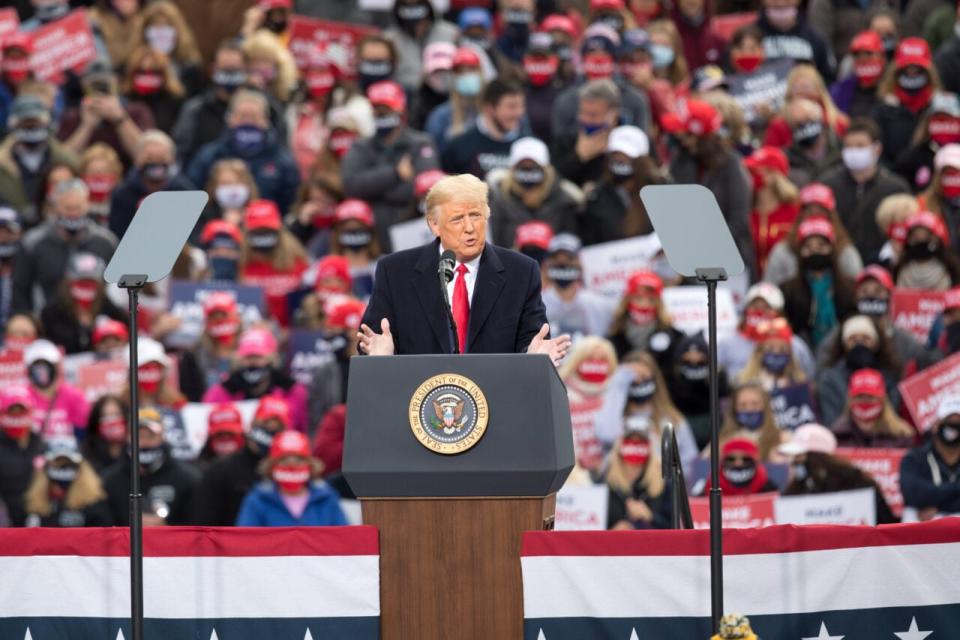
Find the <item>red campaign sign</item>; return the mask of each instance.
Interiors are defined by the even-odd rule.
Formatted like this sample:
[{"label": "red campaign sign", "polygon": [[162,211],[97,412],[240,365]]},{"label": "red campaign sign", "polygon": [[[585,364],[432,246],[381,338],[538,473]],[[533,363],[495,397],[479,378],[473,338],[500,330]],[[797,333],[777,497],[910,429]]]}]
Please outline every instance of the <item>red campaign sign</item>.
[{"label": "red campaign sign", "polygon": [[23,355],[21,351],[13,351],[5,349],[0,351],[0,387],[6,387],[16,385],[27,385],[26,370],[23,360]]},{"label": "red campaign sign", "polygon": [[85,11],[79,8],[61,19],[39,28],[34,34],[34,52],[32,58],[32,65],[35,76],[40,80],[57,82],[65,70],[80,71],[97,56],[92,29]]},{"label": "red campaign sign", "polygon": [[960,394],[960,353],[956,353],[936,364],[902,381],[898,386],[902,399],[909,412],[914,424],[922,431],[927,431],[935,417],[937,409],[941,402],[948,397]]},{"label": "red campaign sign", "polygon": [[837,449],[836,454],[848,460],[857,467],[872,476],[880,487],[886,500],[894,514],[899,517],[902,513],[904,501],[900,488],[900,461],[908,450],[904,449],[862,448],[852,448],[842,447]]},{"label": "red campaign sign", "polygon": [[304,69],[319,46],[325,57],[348,77],[355,76],[355,51],[357,43],[365,36],[379,33],[378,29],[367,26],[310,18],[294,14],[290,21],[290,37],[288,45],[299,69]]},{"label": "red campaign sign", "polygon": [[10,7],[6,8],[0,9],[0,39],[5,36],[18,30],[19,26],[19,18],[16,10]]},{"label": "red campaign sign", "polygon": [[[724,496],[722,504],[722,528],[755,528],[769,526],[775,524],[775,503],[779,494],[775,492],[743,496]],[[709,497],[696,497],[689,500],[693,522],[695,529],[709,529],[710,525]]]},{"label": "red campaign sign", "polygon": [[592,396],[579,401],[570,401],[571,423],[577,460],[581,467],[590,470],[598,469],[602,460],[602,450],[595,431],[596,414],[603,405],[603,396]]},{"label": "red campaign sign", "polygon": [[944,310],[944,292],[903,289],[894,289],[891,300],[891,316],[895,326],[913,334],[921,343],[925,343],[931,327],[936,317]]},{"label": "red campaign sign", "polygon": [[94,402],[103,395],[108,393],[117,394],[121,393],[128,380],[128,368],[126,362],[122,360],[107,360],[89,364],[78,369],[77,374],[77,387],[83,391],[86,398],[90,403]]}]

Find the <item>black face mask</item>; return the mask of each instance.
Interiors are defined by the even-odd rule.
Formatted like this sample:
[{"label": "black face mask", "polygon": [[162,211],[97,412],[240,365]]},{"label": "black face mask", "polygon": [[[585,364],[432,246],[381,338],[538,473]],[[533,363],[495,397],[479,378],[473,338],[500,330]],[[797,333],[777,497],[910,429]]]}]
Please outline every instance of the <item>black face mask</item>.
[{"label": "black face mask", "polygon": [[0,243],[0,261],[7,262],[13,259],[18,251],[20,243],[17,241],[12,241],[14,242]]},{"label": "black face mask", "polygon": [[271,367],[267,366],[249,366],[239,370],[239,379],[248,394],[254,392],[263,382],[269,378],[271,371]]},{"label": "black face mask", "polygon": [[845,362],[847,369],[851,372],[861,369],[868,368],[876,368],[877,360],[876,354],[867,346],[859,344],[848,350],[845,356]]},{"label": "black face mask", "polygon": [[742,487],[749,485],[754,480],[757,470],[756,464],[753,460],[744,461],[743,466],[737,466],[724,464],[722,470],[723,475],[729,482],[735,486]]},{"label": "black face mask", "polygon": [[887,314],[889,307],[889,301],[885,299],[869,298],[865,298],[857,302],[858,313],[874,317],[882,317]]},{"label": "black face mask", "polygon": [[546,257],[546,250],[540,247],[532,245],[528,245],[520,248],[520,252],[536,261],[540,265]]},{"label": "black face mask", "polygon": [[960,351],[960,322],[954,322],[945,326],[945,343],[948,355]]},{"label": "black face mask", "polygon": [[262,426],[258,425],[253,425],[247,435],[248,440],[254,453],[259,457],[264,457],[268,452],[272,443],[275,433],[266,429]]},{"label": "black face mask", "polygon": [[422,2],[414,4],[397,4],[395,11],[399,25],[405,30],[409,32],[414,31],[419,23],[430,18],[431,12],[431,6],[427,3]]},{"label": "black face mask", "polygon": [[42,360],[38,360],[30,365],[27,371],[29,379],[34,386],[40,389],[48,389],[56,382],[56,366],[52,363]]},{"label": "black face mask", "polygon": [[341,232],[338,236],[338,241],[341,246],[349,249],[358,250],[364,249],[370,245],[372,241],[372,234],[368,231],[360,230]]},{"label": "black face mask", "polygon": [[639,382],[634,382],[629,386],[627,394],[629,401],[644,404],[652,399],[656,390],[656,382],[652,379]]},{"label": "black face mask", "polygon": [[401,124],[401,118],[399,114],[393,113],[388,115],[380,116],[374,118],[375,132],[375,137],[382,140],[390,136]]},{"label": "black face mask", "polygon": [[832,254],[827,254],[816,253],[801,257],[801,266],[804,271],[813,272],[821,272],[829,270],[833,263],[833,259]]},{"label": "black face mask", "polygon": [[897,85],[907,93],[916,93],[926,88],[929,83],[929,77],[924,73],[917,75],[898,74],[897,79]]},{"label": "black face mask", "polygon": [[385,60],[377,60],[373,61],[360,61],[357,68],[358,72],[358,81],[364,94],[370,86],[378,82],[390,79],[393,73],[393,69],[391,63]]},{"label": "black face mask", "polygon": [[264,26],[270,31],[276,34],[280,34],[286,31],[288,24],[287,16],[285,11],[272,11],[268,13],[264,22]]},{"label": "black face mask", "polygon": [[258,231],[248,233],[248,242],[253,250],[266,252],[274,250],[277,246],[279,242],[279,232],[271,230]]},{"label": "black face mask", "polygon": [[936,434],[941,443],[949,447],[953,447],[960,446],[960,423],[954,423],[941,423],[938,428]]},{"label": "black face mask", "polygon": [[912,261],[922,261],[937,257],[942,253],[942,247],[940,242],[936,240],[931,240],[927,242],[915,242],[906,245],[904,251],[906,257]]},{"label": "black face mask", "polygon": [[807,148],[813,146],[819,139],[823,131],[823,123],[815,121],[798,124],[792,131],[793,139],[799,146]]},{"label": "black face mask", "polygon": [[153,183],[164,183],[168,180],[170,172],[170,166],[162,163],[148,163],[141,166],[140,173],[144,180]]},{"label": "black face mask", "polygon": [[47,466],[46,473],[50,481],[55,483],[64,489],[70,486],[77,478],[79,471],[79,466],[72,464],[58,467]]},{"label": "black face mask", "polygon": [[144,472],[151,474],[159,470],[163,465],[166,455],[165,447],[161,445],[156,447],[141,447],[139,453],[140,465]]},{"label": "black face mask", "polygon": [[533,188],[543,183],[545,179],[545,171],[539,168],[531,169],[518,169],[513,170],[513,177],[517,184],[526,189]]},{"label": "black face mask", "polygon": [[243,70],[218,70],[213,73],[212,79],[214,84],[220,89],[231,94],[240,88],[246,85],[248,78],[247,73]]},{"label": "black face mask", "polygon": [[582,272],[580,268],[575,266],[568,266],[556,265],[547,269],[547,276],[559,289],[565,289],[571,286],[575,283],[581,281]]},{"label": "black face mask", "polygon": [[628,162],[621,162],[611,161],[608,166],[612,179],[616,182],[621,183],[626,181],[633,177],[634,173],[634,166]]},{"label": "black face mask", "polygon": [[708,364],[702,364],[694,365],[692,364],[682,364],[679,368],[680,376],[686,381],[690,383],[705,383],[708,376]]},{"label": "black face mask", "polygon": [[528,39],[530,30],[530,25],[532,18],[532,13],[528,11],[509,9],[503,12],[503,17],[505,25],[504,30],[504,35],[510,40],[517,42],[524,42]]}]

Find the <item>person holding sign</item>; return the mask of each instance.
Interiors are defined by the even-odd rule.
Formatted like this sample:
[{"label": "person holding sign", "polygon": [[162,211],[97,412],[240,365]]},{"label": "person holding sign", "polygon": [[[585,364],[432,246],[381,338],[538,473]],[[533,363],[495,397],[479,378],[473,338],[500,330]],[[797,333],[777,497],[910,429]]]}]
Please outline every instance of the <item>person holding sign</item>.
[{"label": "person holding sign", "polygon": [[638,430],[630,430],[615,442],[609,458],[609,465],[604,479],[609,489],[607,529],[626,530],[670,527],[670,504],[666,497],[660,461],[646,432]]},{"label": "person holding sign", "polygon": [[843,414],[831,426],[840,446],[853,447],[906,448],[912,444],[917,436],[916,431],[905,421],[897,415],[886,394],[884,378],[878,370],[866,368],[856,371],[850,378],[848,389],[848,402]]},{"label": "person holding sign", "polygon": [[960,514],[960,398],[954,393],[943,400],[938,408],[936,421],[931,428],[932,436],[926,443],[909,451],[902,460],[900,470],[900,484],[906,506],[917,510],[917,516],[922,521],[929,520],[939,514]]}]

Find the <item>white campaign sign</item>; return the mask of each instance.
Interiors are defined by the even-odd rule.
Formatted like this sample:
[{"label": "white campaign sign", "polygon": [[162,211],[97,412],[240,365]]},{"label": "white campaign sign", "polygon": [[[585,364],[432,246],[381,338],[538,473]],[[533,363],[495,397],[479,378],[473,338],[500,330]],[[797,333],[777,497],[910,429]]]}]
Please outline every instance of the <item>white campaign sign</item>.
[{"label": "white campaign sign", "polygon": [[430,230],[425,220],[421,218],[411,220],[395,224],[391,226],[389,230],[391,243],[395,252],[424,245],[433,240],[434,236]]},{"label": "white campaign sign", "polygon": [[583,266],[583,276],[586,287],[592,291],[617,300],[622,296],[628,277],[632,272],[649,267],[651,261],[662,248],[659,238],[654,232],[647,235],[585,247],[580,251],[580,259]]},{"label": "white campaign sign", "polygon": [[565,486],[557,494],[555,516],[555,530],[606,530],[609,493],[609,489],[604,485],[588,485],[586,486]]},{"label": "white campaign sign", "polygon": [[796,496],[782,496],[774,503],[776,524],[814,525],[819,524],[844,525],[876,525],[876,505],[874,488],[869,488],[823,494]]},{"label": "white campaign sign", "polygon": [[[668,287],[663,290],[662,299],[667,312],[676,328],[691,336],[702,330],[706,338],[708,322],[707,291],[705,286],[686,286]],[[717,288],[717,325],[718,341],[731,336],[736,332],[738,320],[732,292],[728,289]]]}]

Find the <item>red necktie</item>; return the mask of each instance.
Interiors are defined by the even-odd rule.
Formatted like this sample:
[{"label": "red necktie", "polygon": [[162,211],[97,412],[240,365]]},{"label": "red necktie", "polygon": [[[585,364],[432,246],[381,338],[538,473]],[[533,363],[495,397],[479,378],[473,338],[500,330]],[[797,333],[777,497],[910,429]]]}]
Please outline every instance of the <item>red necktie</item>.
[{"label": "red necktie", "polygon": [[452,305],[452,313],[457,326],[457,331],[460,350],[460,353],[466,353],[467,334],[469,315],[469,299],[465,279],[465,277],[469,270],[467,266],[461,263],[457,268],[457,278],[455,282]]}]

